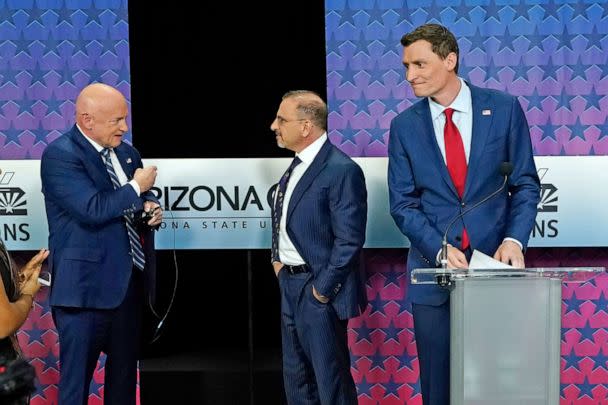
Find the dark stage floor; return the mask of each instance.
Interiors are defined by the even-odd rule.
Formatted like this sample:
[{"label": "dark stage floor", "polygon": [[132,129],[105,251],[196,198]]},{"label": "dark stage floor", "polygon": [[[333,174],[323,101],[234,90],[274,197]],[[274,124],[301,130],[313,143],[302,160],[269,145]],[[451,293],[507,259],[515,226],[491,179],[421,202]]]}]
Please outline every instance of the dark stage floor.
[{"label": "dark stage floor", "polygon": [[248,353],[241,351],[214,351],[206,353],[182,353],[164,357],[150,358],[140,361],[141,376],[141,405],[181,404],[188,405],[194,404],[217,405],[239,405],[254,404],[275,405],[285,404],[280,366],[280,353],[273,351],[255,352],[252,374],[249,368]]}]

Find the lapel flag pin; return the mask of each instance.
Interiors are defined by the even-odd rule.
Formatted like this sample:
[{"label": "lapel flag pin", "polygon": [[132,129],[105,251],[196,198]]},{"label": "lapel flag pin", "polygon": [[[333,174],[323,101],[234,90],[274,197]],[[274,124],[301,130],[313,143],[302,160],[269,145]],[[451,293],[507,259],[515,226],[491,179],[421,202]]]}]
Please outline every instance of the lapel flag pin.
[{"label": "lapel flag pin", "polygon": [[491,110],[489,109],[486,109],[482,110],[482,115],[485,116],[490,116],[491,114]]},{"label": "lapel flag pin", "polygon": [[127,158],[126,163],[130,164],[132,162],[131,158]]}]

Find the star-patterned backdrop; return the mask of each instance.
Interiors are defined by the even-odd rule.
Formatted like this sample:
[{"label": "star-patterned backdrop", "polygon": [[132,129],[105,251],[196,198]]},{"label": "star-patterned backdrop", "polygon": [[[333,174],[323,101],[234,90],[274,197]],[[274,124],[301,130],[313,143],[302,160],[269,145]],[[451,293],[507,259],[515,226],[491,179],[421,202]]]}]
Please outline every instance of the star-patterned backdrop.
[{"label": "star-patterned backdrop", "polygon": [[[127,0],[0,0],[0,159],[39,159],[46,145],[74,124],[74,102],[81,89],[92,82],[102,82],[117,87],[130,101],[129,47]],[[130,132],[125,139],[131,140]]]},{"label": "star-patterned backdrop", "polygon": [[[74,101],[82,88],[93,82],[102,82],[117,87],[130,100],[128,13],[127,0],[0,0],[0,159],[39,159],[46,145],[63,133],[74,124]],[[31,405],[49,405],[57,403],[57,386],[59,379],[59,349],[58,336],[51,317],[46,288],[38,294],[34,308],[18,335],[23,352],[37,370],[37,391],[32,398]],[[101,355],[91,386],[89,404],[102,404],[105,355]],[[17,259],[29,260],[28,253],[18,252]],[[130,132],[125,139],[131,140]]]},{"label": "star-patterned backdrop", "polygon": [[[352,371],[357,386],[360,405],[386,405],[409,404],[422,405],[419,376],[419,370],[410,305],[406,304],[405,267],[406,254],[403,250],[371,249],[365,252],[365,262],[368,275],[367,292],[369,303],[363,315],[350,321],[348,337],[351,351]],[[564,283],[562,294],[560,405],[596,405],[608,403],[608,276],[603,274],[585,283]],[[608,266],[608,253],[607,249],[589,248],[570,249],[564,248],[528,249],[525,260],[528,267]]]},{"label": "star-patterned backdrop", "polygon": [[418,100],[404,78],[400,37],[427,22],[439,23],[449,28],[458,39],[460,54],[459,75],[477,86],[497,89],[518,96],[531,128],[532,141],[536,155],[608,155],[608,66],[606,62],[608,51],[608,1],[506,0],[326,0],[327,88],[329,107],[329,136],[334,143],[351,156],[386,156],[389,124],[392,118]]},{"label": "star-patterned backdrop", "polygon": [[[608,84],[606,63],[608,42],[608,1],[471,0],[326,0],[327,75],[330,140],[352,156],[386,156],[389,120],[416,100],[404,78],[399,38],[424,22],[438,22],[449,27],[460,40],[460,75],[475,85],[503,90],[518,96],[529,120],[535,155],[608,155]],[[81,88],[97,80],[115,86],[130,100],[127,0],[0,0],[0,159],[39,159],[46,145],[74,124],[74,101]],[[357,383],[360,404],[421,404],[418,369],[411,314],[405,302],[405,252],[392,250],[367,250],[366,257],[368,275],[367,288],[370,304],[364,315],[350,322],[349,339],[353,355],[353,374]],[[608,402],[608,278],[603,276],[582,285],[564,285],[563,294],[561,404],[599,404]],[[43,290],[18,339],[38,373],[38,391],[31,400],[34,405],[56,404],[57,394],[59,344],[49,311],[47,296]],[[527,252],[528,266],[608,265],[608,254],[602,249],[537,249]],[[90,403],[103,403],[103,357],[92,382]]]},{"label": "star-patterned backdrop", "polygon": [[[427,22],[439,23],[449,28],[457,37],[460,50],[459,75],[477,86],[497,89],[518,96],[529,122],[535,155],[608,155],[608,69],[606,65],[608,42],[608,1],[470,0],[326,0],[326,34],[327,90],[329,109],[329,136],[333,143],[351,156],[387,157],[388,128],[393,117],[417,101],[403,75],[401,36]],[[350,322],[349,339],[360,404],[422,404],[412,318],[405,288],[405,250],[366,250],[368,307],[364,314]],[[603,275],[585,284],[565,284],[563,289],[560,404],[608,404],[608,277]],[[604,249],[529,249],[525,263],[530,267],[587,265],[608,267],[608,252]]]}]

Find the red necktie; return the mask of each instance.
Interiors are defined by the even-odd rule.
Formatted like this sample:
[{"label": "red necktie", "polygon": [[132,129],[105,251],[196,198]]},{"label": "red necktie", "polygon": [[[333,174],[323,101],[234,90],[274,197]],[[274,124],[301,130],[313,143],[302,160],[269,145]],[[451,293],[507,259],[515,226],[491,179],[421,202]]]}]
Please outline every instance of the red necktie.
[{"label": "red necktie", "polygon": [[[454,109],[448,108],[444,110],[446,118],[444,130],[444,137],[446,157],[447,167],[451,178],[460,198],[463,197],[467,172],[467,163],[462,138],[458,129],[452,120]],[[461,247],[463,251],[469,247],[469,239],[465,228],[463,230]]]}]

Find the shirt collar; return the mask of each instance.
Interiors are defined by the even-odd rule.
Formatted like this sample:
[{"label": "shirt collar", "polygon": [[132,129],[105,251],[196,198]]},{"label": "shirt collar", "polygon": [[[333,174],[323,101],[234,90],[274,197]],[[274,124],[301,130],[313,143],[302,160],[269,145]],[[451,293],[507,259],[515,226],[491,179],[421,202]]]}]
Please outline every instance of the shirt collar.
[{"label": "shirt collar", "polygon": [[300,158],[303,163],[310,164],[314,159],[320,150],[327,139],[327,133],[325,133],[316,140],[311,144],[304,149],[299,153],[295,155]]},{"label": "shirt collar", "polygon": [[433,121],[437,119],[443,112],[447,108],[451,108],[458,112],[467,113],[471,111],[472,105],[472,100],[470,88],[467,86],[465,81],[461,78],[458,79],[461,81],[461,87],[458,94],[454,100],[449,106],[445,107],[428,97],[430,110]]},{"label": "shirt collar", "polygon": [[97,150],[97,152],[101,153],[105,148],[101,146],[94,141],[92,139],[85,135],[81,128],[80,128],[77,123],[76,126],[81,135]]}]

